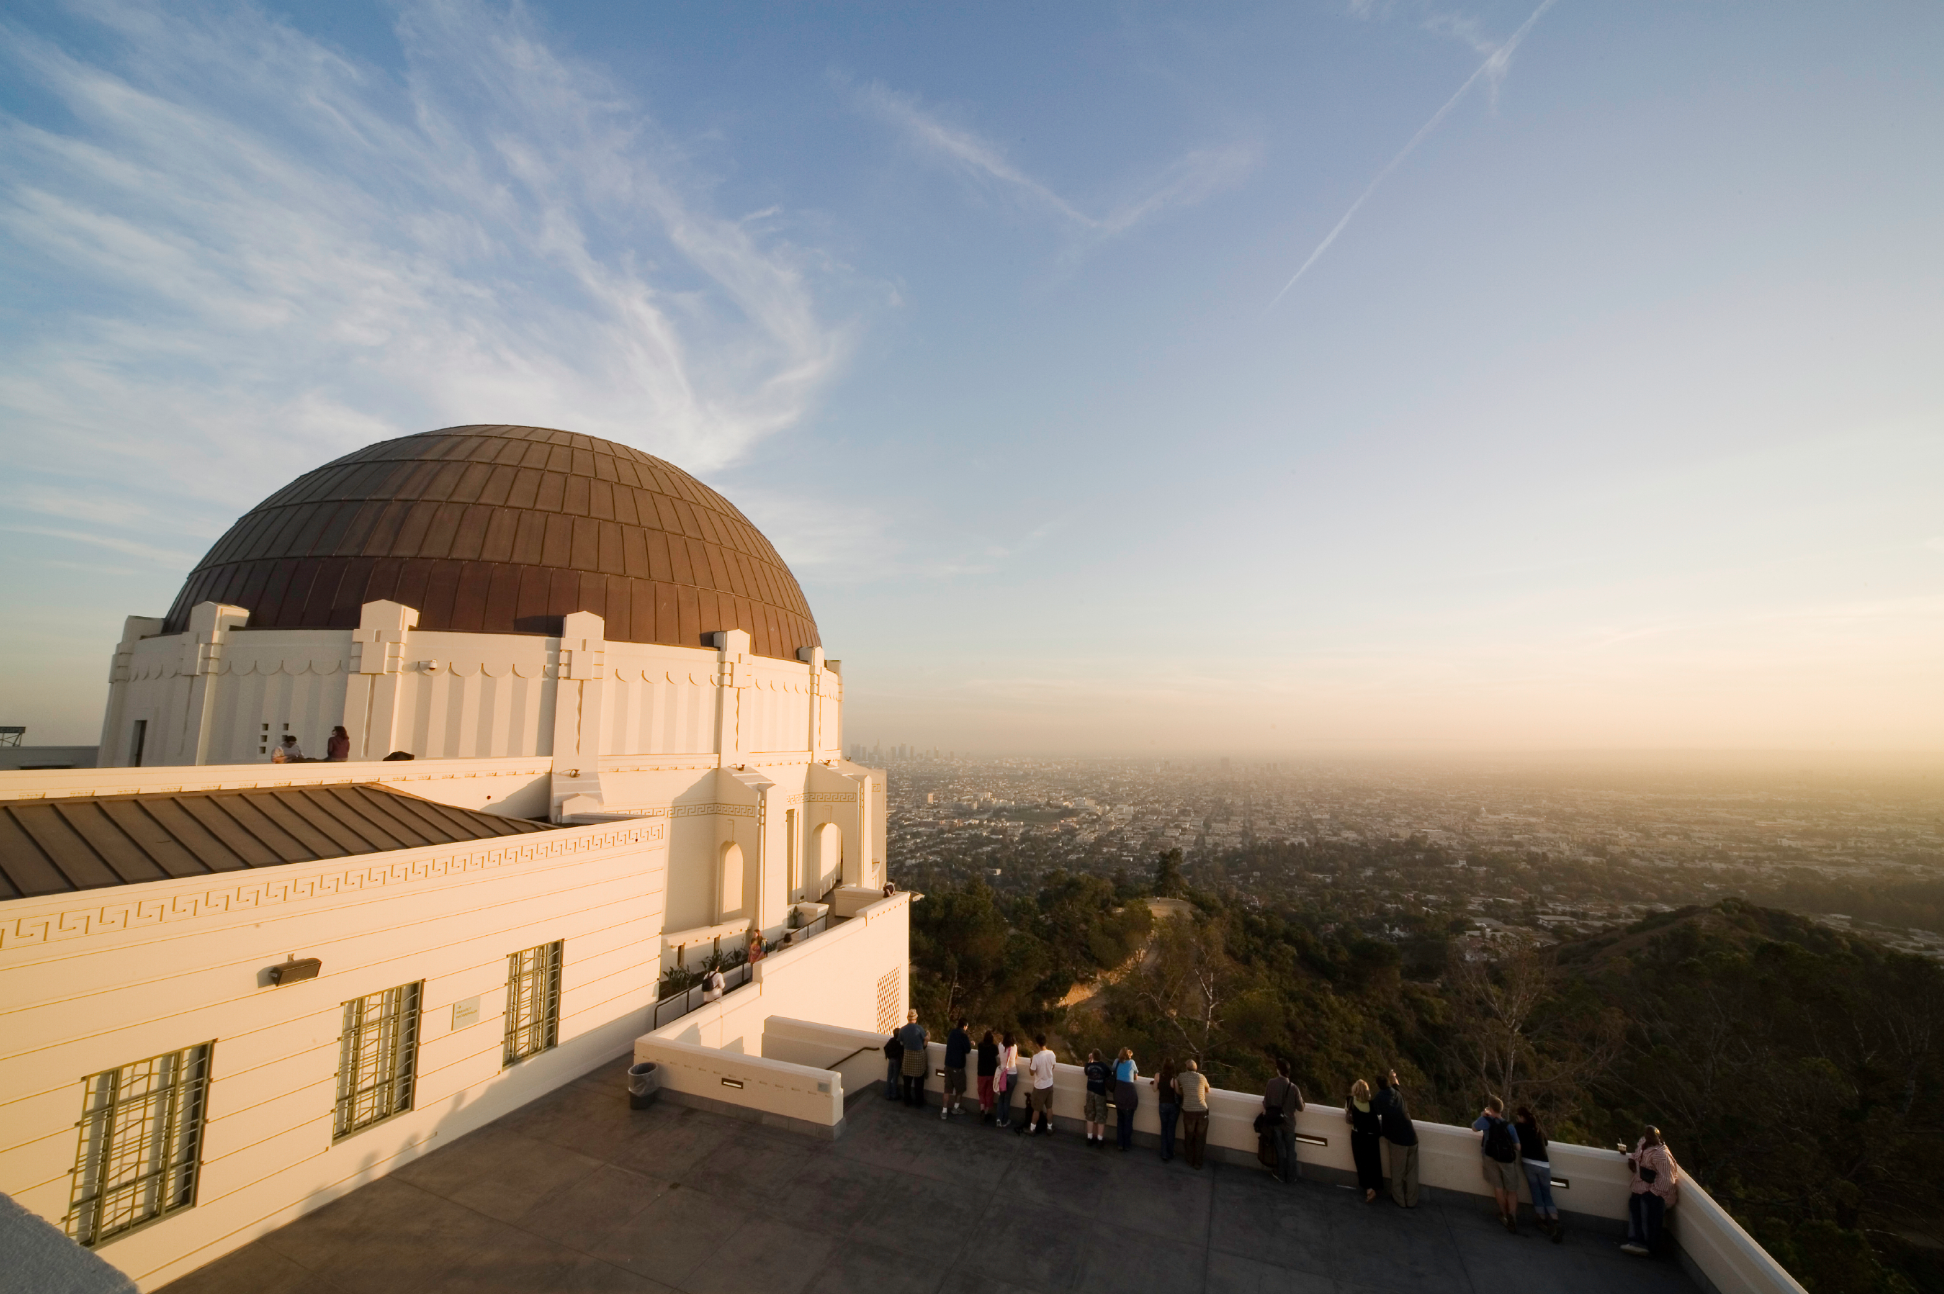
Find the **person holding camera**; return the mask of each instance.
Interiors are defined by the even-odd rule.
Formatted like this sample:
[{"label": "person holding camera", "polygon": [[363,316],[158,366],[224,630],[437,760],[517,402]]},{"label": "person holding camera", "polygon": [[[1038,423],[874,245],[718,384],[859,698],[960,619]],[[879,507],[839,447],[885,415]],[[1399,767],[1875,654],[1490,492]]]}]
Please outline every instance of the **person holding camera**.
[{"label": "person holding camera", "polygon": [[1658,1248],[1666,1212],[1677,1204],[1680,1171],[1658,1128],[1648,1125],[1634,1150],[1628,1153],[1623,1143],[1617,1148],[1626,1154],[1632,1174],[1629,1202],[1629,1229],[1627,1239],[1621,1246],[1622,1251],[1639,1256],[1651,1256]]}]

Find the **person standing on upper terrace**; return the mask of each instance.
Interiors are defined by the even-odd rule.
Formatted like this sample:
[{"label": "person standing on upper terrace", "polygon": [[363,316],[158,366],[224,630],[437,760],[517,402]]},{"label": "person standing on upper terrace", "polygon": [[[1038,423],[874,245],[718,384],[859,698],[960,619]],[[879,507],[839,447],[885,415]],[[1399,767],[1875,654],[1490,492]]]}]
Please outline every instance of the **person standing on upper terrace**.
[{"label": "person standing on upper terrace", "polygon": [[1276,1075],[1266,1086],[1263,1098],[1263,1111],[1267,1126],[1274,1138],[1276,1149],[1276,1177],[1285,1184],[1293,1182],[1299,1173],[1295,1147],[1295,1118],[1306,1107],[1300,1089],[1290,1077],[1290,1062],[1285,1058],[1277,1058],[1275,1062]]},{"label": "person standing on upper terrace", "polygon": [[899,1039],[904,1048],[901,1069],[903,1098],[907,1105],[922,1107],[924,1103],[924,1092],[928,1062],[928,1033],[918,1021],[918,1013],[915,1009],[908,1011],[907,1022],[899,1031]]},{"label": "person standing on upper terrace", "polygon": [[1372,1109],[1381,1117],[1383,1137],[1387,1146],[1391,1199],[1400,1207],[1413,1208],[1417,1206],[1419,1195],[1419,1155],[1417,1134],[1407,1111],[1396,1071],[1392,1069],[1379,1080],[1379,1090],[1372,1100]]},{"label": "person standing on upper terrace", "polygon": [[1491,1189],[1503,1224],[1509,1232],[1517,1233],[1517,1223],[1520,1144],[1517,1128],[1503,1117],[1503,1103],[1499,1097],[1492,1095],[1471,1127],[1481,1134],[1482,1171],[1485,1181]]},{"label": "person standing on upper terrace", "polygon": [[968,1019],[961,1017],[950,1032],[946,1041],[944,1087],[941,1103],[941,1119],[945,1119],[960,1112],[966,1085],[968,1060],[973,1046],[968,1030]]}]

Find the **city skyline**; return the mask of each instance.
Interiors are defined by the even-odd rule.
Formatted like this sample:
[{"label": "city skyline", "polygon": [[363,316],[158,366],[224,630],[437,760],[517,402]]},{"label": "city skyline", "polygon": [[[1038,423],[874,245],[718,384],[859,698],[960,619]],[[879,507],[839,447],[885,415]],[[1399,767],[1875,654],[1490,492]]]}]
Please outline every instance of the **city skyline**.
[{"label": "city skyline", "polygon": [[1935,646],[1944,627],[1944,382],[1930,358],[1944,324],[1941,16],[1913,8],[1838,15],[1807,4],[1743,11],[1546,4],[1268,6],[1209,13],[994,10],[977,16],[771,9],[448,4],[21,6],[0,27],[0,269],[9,283],[0,400],[13,479],[1,719],[40,744],[92,743],[123,615],[160,615],[207,546],[278,483],[369,442],[462,422],[532,422],[620,440],[688,468],[741,506],[797,574],[853,698],[847,739],[990,753],[1657,750],[1936,751],[1944,717]]}]

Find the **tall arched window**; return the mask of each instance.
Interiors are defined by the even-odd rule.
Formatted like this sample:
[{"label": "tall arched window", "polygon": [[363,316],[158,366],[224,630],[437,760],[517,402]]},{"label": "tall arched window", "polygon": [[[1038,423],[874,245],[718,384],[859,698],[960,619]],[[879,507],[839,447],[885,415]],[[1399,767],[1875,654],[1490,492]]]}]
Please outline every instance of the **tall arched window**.
[{"label": "tall arched window", "polygon": [[842,856],[842,835],[840,826],[833,823],[824,823],[817,828],[815,857],[817,870],[816,893],[822,895],[837,884],[841,878]]},{"label": "tall arched window", "polygon": [[717,920],[723,922],[739,912],[744,907],[744,861],[741,846],[732,841],[721,845],[719,868],[719,898]]}]

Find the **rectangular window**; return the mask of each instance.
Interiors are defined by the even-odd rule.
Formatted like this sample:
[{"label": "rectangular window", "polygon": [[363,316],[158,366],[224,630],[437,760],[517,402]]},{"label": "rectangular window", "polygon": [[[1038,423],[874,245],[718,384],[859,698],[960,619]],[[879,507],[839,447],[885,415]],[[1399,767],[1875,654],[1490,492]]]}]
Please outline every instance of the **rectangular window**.
[{"label": "rectangular window", "polygon": [[503,1065],[509,1065],[557,1045],[563,943],[557,941],[509,956]]},{"label": "rectangular window", "polygon": [[69,1233],[81,1246],[92,1246],[195,1203],[213,1041],[103,1072],[84,1079],[84,1099],[72,1201],[67,1220]]},{"label": "rectangular window", "polygon": [[333,1138],[339,1138],[412,1109],[422,981],[381,991],[344,1002]]},{"label": "rectangular window", "polygon": [[130,748],[129,766],[138,767],[142,766],[148,720],[134,720]]}]

